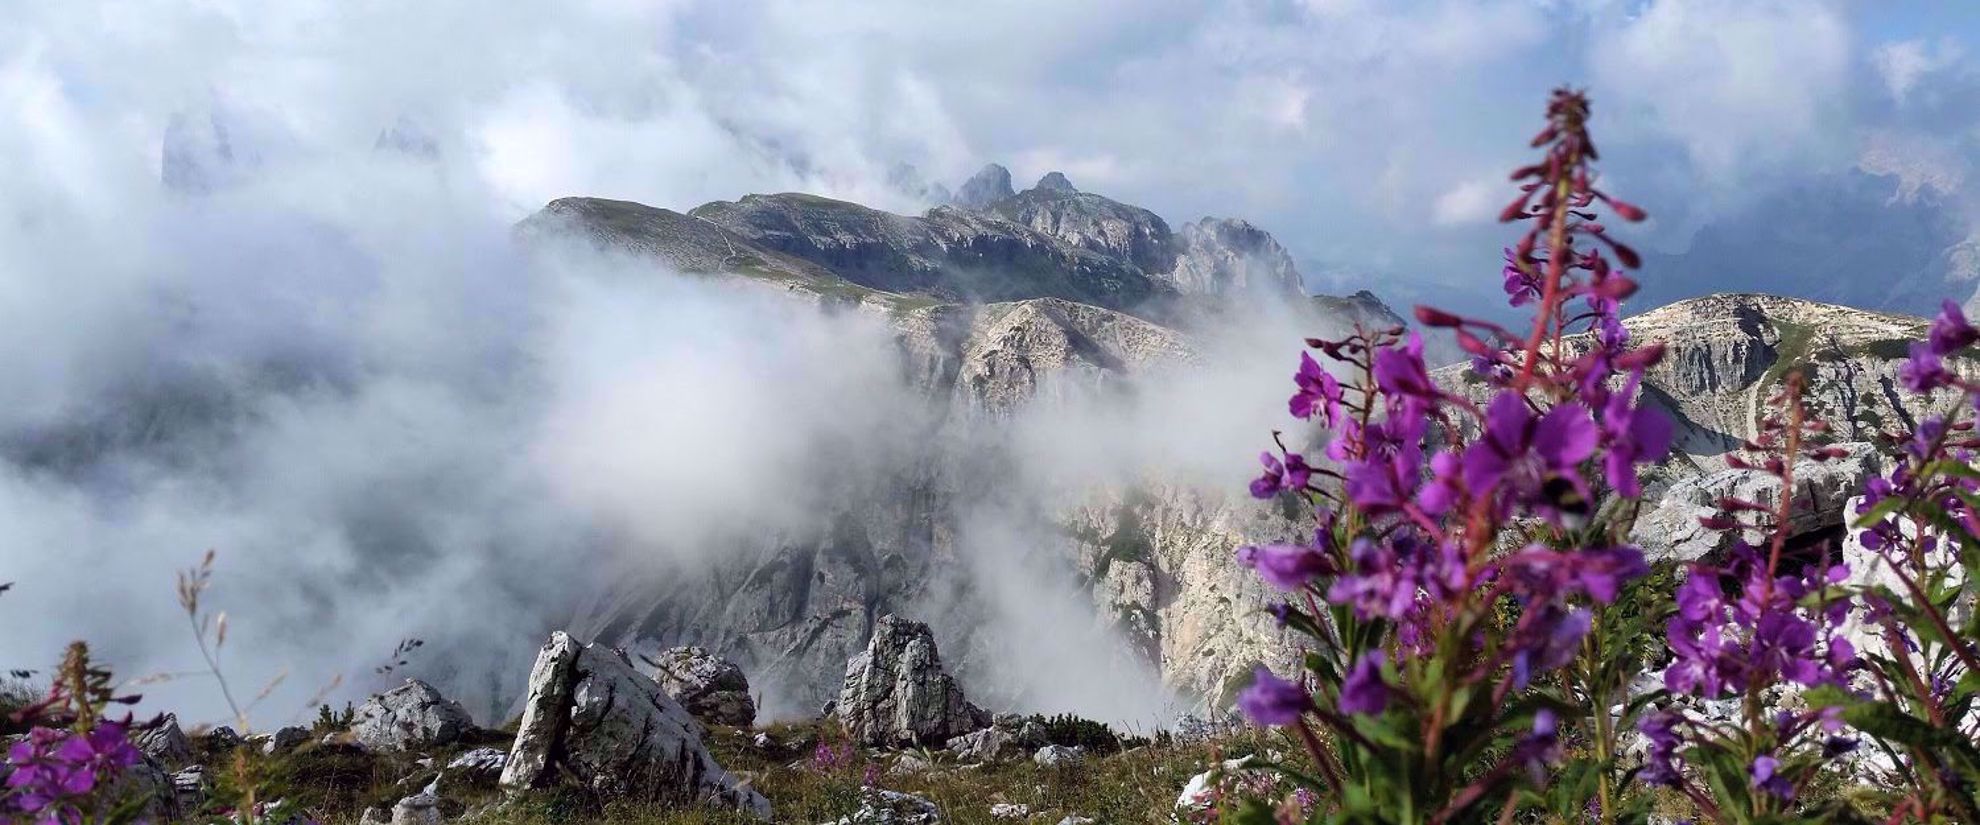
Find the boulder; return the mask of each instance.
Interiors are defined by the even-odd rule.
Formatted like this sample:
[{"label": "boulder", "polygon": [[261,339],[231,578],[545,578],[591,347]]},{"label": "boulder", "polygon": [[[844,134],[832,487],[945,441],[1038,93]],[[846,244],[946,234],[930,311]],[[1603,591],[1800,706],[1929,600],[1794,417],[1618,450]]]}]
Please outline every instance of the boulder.
[{"label": "boulder", "polygon": [[503,787],[518,791],[548,783],[555,768],[598,794],[610,796],[638,794],[678,800],[707,800],[769,819],[769,801],[718,766],[701,739],[700,726],[685,709],[651,679],[639,673],[623,653],[597,645],[581,646],[569,634],[559,631],[542,648],[530,675],[520,727],[500,780]]},{"label": "boulder", "polygon": [[132,737],[133,742],[145,756],[169,768],[174,768],[191,763],[194,758],[192,743],[180,727],[175,715],[168,714],[159,719],[157,724],[135,730]]},{"label": "boulder", "polygon": [[173,792],[176,810],[183,815],[199,810],[205,803],[210,793],[210,785],[207,781],[204,766],[193,765],[170,775],[169,779]]},{"label": "boulder", "polygon": [[365,747],[375,752],[405,752],[422,750],[455,742],[474,728],[473,719],[461,705],[447,699],[428,683],[415,679],[407,679],[405,684],[368,699],[355,710],[351,727],[352,736]]},{"label": "boulder", "polygon": [[952,738],[988,726],[990,715],[966,700],[958,682],[944,671],[933,637],[927,626],[890,615],[879,619],[865,651],[849,659],[837,706],[837,716],[852,737],[864,745],[898,747],[939,747]]},{"label": "boulder", "polygon": [[470,776],[499,776],[506,765],[509,754],[496,748],[482,747],[464,753],[457,757],[447,765],[447,770],[454,771]]},{"label": "boulder", "polygon": [[241,736],[229,726],[217,726],[198,736],[201,745],[204,749],[214,752],[221,752],[229,750],[241,744],[242,740]]},{"label": "boulder", "polygon": [[756,709],[746,677],[740,667],[711,653],[703,647],[672,647],[649,660],[654,667],[654,679],[695,717],[712,723],[747,728],[754,723]]},{"label": "boulder", "polygon": [[940,810],[935,804],[919,796],[867,786],[861,789],[859,808],[852,814],[824,825],[937,825],[942,822]]},{"label": "boulder", "polygon": [[[1698,519],[1719,514],[1715,503],[1726,496],[1771,506],[1780,493],[1780,479],[1758,469],[1728,469],[1677,481],[1638,519],[1631,536],[1650,560],[1669,559],[1688,561],[1723,555],[1739,537],[1739,533],[1707,530]],[[1866,480],[1879,469],[1878,455],[1868,442],[1840,445],[1851,451],[1844,457],[1821,462],[1803,460],[1794,467],[1794,498],[1789,529],[1792,537],[1841,527],[1849,515],[1846,511],[1850,498],[1860,493]],[[1748,530],[1744,538],[1753,543],[1764,539],[1760,532]]]},{"label": "boulder", "polygon": [[956,754],[957,759],[970,762],[991,762],[1014,756],[1021,750],[1017,734],[1001,726],[993,726],[952,738],[947,744],[947,749]]},{"label": "boulder", "polygon": [[1047,745],[1034,752],[1033,761],[1040,766],[1049,767],[1068,767],[1077,766],[1083,763],[1085,759],[1085,752],[1083,748],[1057,745]]},{"label": "boulder", "polygon": [[997,202],[1015,196],[1010,171],[999,164],[992,163],[987,165],[961,185],[954,198],[954,204],[967,209],[982,210]]},{"label": "boulder", "polygon": [[989,812],[991,817],[997,819],[1020,820],[1028,819],[1032,813],[1029,806],[1021,803],[998,803],[992,805]]},{"label": "boulder", "polygon": [[258,734],[248,737],[247,741],[260,749],[264,755],[274,755],[291,751],[311,740],[310,730],[301,727],[287,726],[266,734]]},{"label": "boulder", "polygon": [[390,825],[437,825],[441,822],[440,799],[429,791],[402,798],[391,810]]}]

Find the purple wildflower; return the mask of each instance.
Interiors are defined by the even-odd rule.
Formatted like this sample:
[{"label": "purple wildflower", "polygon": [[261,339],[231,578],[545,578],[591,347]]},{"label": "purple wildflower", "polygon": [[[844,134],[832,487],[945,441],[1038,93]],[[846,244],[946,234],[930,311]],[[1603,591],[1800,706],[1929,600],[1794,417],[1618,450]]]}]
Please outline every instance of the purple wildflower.
[{"label": "purple wildflower", "polygon": [[1554,605],[1548,605],[1529,615],[1511,641],[1515,648],[1512,663],[1514,688],[1523,690],[1530,682],[1533,675],[1562,667],[1572,661],[1579,651],[1582,640],[1592,628],[1592,614],[1585,609],[1564,610]]},{"label": "purple wildflower", "polygon": [[1644,406],[1632,406],[1631,401],[1643,373],[1639,370],[1632,373],[1622,391],[1612,394],[1605,405],[1600,427],[1609,444],[1604,459],[1605,475],[1610,486],[1621,496],[1632,498],[1641,496],[1642,490],[1634,465],[1661,460],[1669,452],[1673,434],[1672,421],[1660,411]]},{"label": "purple wildflower", "polygon": [[1237,561],[1242,565],[1253,569],[1266,581],[1278,589],[1290,591],[1302,588],[1319,576],[1329,572],[1331,566],[1325,556],[1312,547],[1305,545],[1282,543],[1241,547],[1237,552]]},{"label": "purple wildflower", "polygon": [[1288,406],[1292,415],[1303,420],[1310,419],[1318,413],[1329,427],[1337,426],[1341,418],[1342,389],[1337,380],[1306,353],[1302,352],[1300,367],[1294,378],[1298,391],[1289,399]]},{"label": "purple wildflower", "polygon": [[1368,651],[1353,666],[1342,684],[1339,700],[1339,708],[1342,712],[1357,715],[1373,715],[1382,713],[1386,709],[1390,696],[1390,689],[1382,675],[1382,668],[1385,662],[1385,654],[1380,651]]},{"label": "purple wildflower", "polygon": [[1287,452],[1283,463],[1269,452],[1261,452],[1260,461],[1265,469],[1262,475],[1251,483],[1250,489],[1253,496],[1260,499],[1269,499],[1286,490],[1297,491],[1306,489],[1311,477],[1311,468],[1300,453]]},{"label": "purple wildflower", "polygon": [[1239,693],[1237,703],[1242,712],[1256,724],[1268,726],[1282,726],[1294,724],[1311,705],[1310,695],[1301,686],[1278,677],[1265,667],[1260,666],[1255,669],[1253,682]]},{"label": "purple wildflower", "polygon": [[1414,607],[1418,594],[1418,583],[1407,561],[1388,543],[1360,536],[1350,545],[1349,556],[1354,568],[1335,580],[1326,597],[1332,603],[1351,606],[1359,617],[1365,619],[1378,616],[1393,619],[1404,618]]},{"label": "purple wildflower", "polygon": [[1388,347],[1376,351],[1373,356],[1373,372],[1378,387],[1387,394],[1425,400],[1436,399],[1440,392],[1430,378],[1423,357],[1424,345],[1420,334],[1413,332],[1401,347]]},{"label": "purple wildflower", "polygon": [[1474,496],[1481,496],[1505,483],[1518,498],[1554,519],[1557,515],[1552,496],[1542,492],[1547,483],[1559,481],[1571,485],[1585,501],[1589,494],[1578,472],[1578,465],[1594,453],[1600,434],[1587,409],[1576,403],[1561,404],[1543,416],[1534,416],[1521,394],[1507,391],[1497,396],[1488,408],[1485,434],[1465,452],[1464,481]]},{"label": "purple wildflower", "polygon": [[1940,356],[1929,342],[1918,342],[1911,346],[1909,359],[1899,367],[1899,381],[1906,389],[1918,393],[1925,393],[1950,383],[1956,377],[1944,367]]},{"label": "purple wildflower", "polygon": [[1541,296],[1538,281],[1521,269],[1516,260],[1514,250],[1505,247],[1502,272],[1503,288],[1509,298],[1510,305],[1516,307],[1524,305]]},{"label": "purple wildflower", "polygon": [[1545,601],[1579,592],[1605,604],[1614,601],[1624,583],[1648,573],[1649,569],[1640,550],[1629,546],[1568,552],[1555,551],[1540,545],[1532,545],[1506,557],[1499,566],[1509,577],[1515,591],[1534,601]]},{"label": "purple wildflower", "polygon": [[1431,476],[1430,482],[1420,490],[1416,500],[1421,509],[1430,516],[1439,516],[1453,508],[1457,503],[1461,493],[1460,488],[1463,460],[1461,455],[1454,451],[1444,451],[1433,456],[1430,462]]},{"label": "purple wildflower", "polygon": [[1754,787],[1782,799],[1792,799],[1795,794],[1793,786],[1779,772],[1779,761],[1771,755],[1763,754],[1754,759],[1749,771]]},{"label": "purple wildflower", "polygon": [[1676,785],[1679,779],[1676,755],[1681,741],[1676,729],[1678,718],[1674,713],[1660,711],[1643,716],[1637,723],[1637,729],[1646,738],[1648,745],[1644,765],[1638,777],[1652,785],[1671,787]]},{"label": "purple wildflower", "polygon": [[1980,340],[1980,332],[1968,322],[1959,305],[1949,300],[1943,302],[1941,311],[1931,324],[1929,338],[1931,350],[1938,355],[1950,355]]}]

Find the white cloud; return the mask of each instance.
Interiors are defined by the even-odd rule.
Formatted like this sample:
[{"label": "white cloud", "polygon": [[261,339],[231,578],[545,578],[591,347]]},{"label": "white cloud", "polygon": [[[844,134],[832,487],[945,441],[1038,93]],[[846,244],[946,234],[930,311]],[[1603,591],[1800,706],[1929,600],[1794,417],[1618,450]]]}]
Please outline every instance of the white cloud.
[{"label": "white cloud", "polygon": [[1611,23],[1594,42],[1593,67],[1597,90],[1608,93],[1597,105],[1623,105],[1648,117],[1652,126],[1682,143],[1707,177],[1717,179],[1742,166],[1782,163],[1806,156],[1806,148],[1837,139],[1846,113],[1837,90],[1847,85],[1851,56],[1850,27],[1837,4],[1828,2],[1707,0],[1656,0],[1636,16]]}]

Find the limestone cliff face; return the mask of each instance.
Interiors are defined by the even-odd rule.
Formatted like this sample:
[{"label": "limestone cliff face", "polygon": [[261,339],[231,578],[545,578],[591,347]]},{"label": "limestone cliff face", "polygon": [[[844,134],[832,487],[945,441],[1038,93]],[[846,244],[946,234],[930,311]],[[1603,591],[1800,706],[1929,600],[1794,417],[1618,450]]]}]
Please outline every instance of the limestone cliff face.
[{"label": "limestone cliff face", "polygon": [[[768,716],[813,712],[836,693],[847,659],[863,650],[880,617],[893,612],[929,621],[965,686],[996,682],[995,666],[972,640],[978,574],[958,546],[973,502],[996,495],[1011,466],[998,447],[997,426],[1036,402],[1062,395],[1111,392],[1144,371],[1198,358],[1191,332],[1162,323],[1162,302],[1135,297],[1192,295],[1286,301],[1321,325],[1395,316],[1370,295],[1301,301],[1296,268],[1270,235],[1240,221],[1202,221],[1187,228],[1179,241],[1153,213],[1076,191],[1062,178],[974,209],[940,206],[914,218],[805,195],[750,196],[681,213],[623,202],[576,198],[558,200],[518,228],[532,242],[565,237],[656,261],[672,270],[737,279],[827,307],[871,313],[893,329],[902,374],[929,402],[928,422],[902,422],[903,459],[883,480],[849,482],[821,531],[728,548],[716,570],[666,570],[646,580],[618,582],[581,609],[575,631],[640,651],[693,643],[740,664],[762,690]],[[1234,491],[1199,489],[1158,474],[1136,482],[1071,490],[1034,515],[1050,526],[1026,551],[1060,567],[1092,601],[1091,622],[1116,632],[1122,648],[1185,697],[1227,701],[1237,678],[1260,660],[1284,664],[1280,632],[1262,610],[1268,593],[1231,555],[1242,542],[1291,539],[1300,530],[1285,514]],[[992,169],[965,190],[978,199],[1000,194]]]},{"label": "limestone cliff face", "polygon": [[[1911,344],[1926,335],[1926,319],[1770,295],[1724,294],[1681,301],[1624,319],[1634,347],[1656,342],[1666,346],[1665,358],[1645,375],[1641,402],[1663,409],[1677,425],[1672,453],[1646,476],[1646,501],[1632,537],[1652,556],[1691,559],[1726,550],[1730,537],[1698,527],[1697,518],[1713,513],[1713,502],[1724,496],[1767,501],[1779,493],[1779,482],[1759,471],[1729,468],[1724,457],[1754,436],[1787,375],[1797,371],[1805,376],[1805,399],[1813,415],[1831,425],[1817,440],[1847,449],[1845,458],[1797,467],[1795,536],[1812,540],[1822,534],[1839,533],[1846,518],[1843,505],[1882,464],[1870,444],[1879,434],[1910,430],[1922,418],[1941,412],[1957,399],[1948,390],[1922,397],[1906,391],[1896,377]],[[1487,388],[1464,376],[1466,367],[1452,367],[1439,373],[1453,385],[1481,399]],[[1949,366],[1970,376],[1980,372],[1980,363],[1955,358]]]},{"label": "limestone cliff face", "polygon": [[1695,456],[1714,456],[1753,436],[1765,402],[1791,368],[1806,371],[1810,405],[1836,428],[1836,439],[1862,442],[1889,424],[1910,426],[1932,402],[1906,394],[1895,378],[1910,342],[1921,339],[1927,326],[1924,319],[1767,295],[1729,294],[1682,301],[1635,316],[1625,322],[1634,342],[1663,341],[1668,356],[1645,379],[1684,424],[1682,451]]},{"label": "limestone cliff face", "polygon": [[1262,298],[1296,299],[1304,294],[1300,275],[1290,255],[1270,234],[1243,220],[1215,218],[1205,218],[1184,226],[1180,238],[1181,252],[1172,271],[1162,276],[1184,294],[1223,295],[1246,295]]},{"label": "limestone cliff face", "polygon": [[991,205],[989,211],[1078,247],[1127,261],[1146,273],[1167,273],[1175,268],[1178,245],[1166,221],[1148,210],[1075,189],[1062,173],[1049,173],[1037,186]]}]

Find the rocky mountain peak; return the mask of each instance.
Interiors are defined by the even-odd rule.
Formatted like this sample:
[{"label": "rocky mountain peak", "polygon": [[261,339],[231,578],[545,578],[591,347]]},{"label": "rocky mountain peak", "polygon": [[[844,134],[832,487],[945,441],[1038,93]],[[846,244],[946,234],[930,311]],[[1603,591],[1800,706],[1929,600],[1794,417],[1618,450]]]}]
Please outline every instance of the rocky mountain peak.
[{"label": "rocky mountain peak", "polygon": [[972,210],[983,210],[998,202],[1016,195],[1009,170],[1000,164],[989,163],[962,184],[954,199],[955,205]]},{"label": "rocky mountain peak", "polygon": [[1062,193],[1070,194],[1079,192],[1064,174],[1058,171],[1052,171],[1043,176],[1033,188],[1038,191]]},{"label": "rocky mountain peak", "polygon": [[1270,234],[1243,220],[1207,217],[1184,226],[1180,237],[1182,250],[1172,271],[1165,276],[1181,293],[1224,296],[1241,295],[1283,298],[1304,295],[1301,276],[1291,256]]}]

